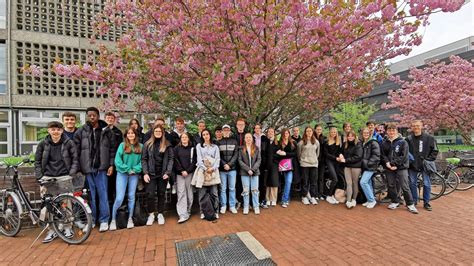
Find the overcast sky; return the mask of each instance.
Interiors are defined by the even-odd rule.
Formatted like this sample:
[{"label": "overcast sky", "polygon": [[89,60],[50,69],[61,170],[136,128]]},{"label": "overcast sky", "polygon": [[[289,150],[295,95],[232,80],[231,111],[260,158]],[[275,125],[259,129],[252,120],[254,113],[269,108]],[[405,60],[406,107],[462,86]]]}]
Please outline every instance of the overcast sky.
[{"label": "overcast sky", "polygon": [[[414,48],[408,57],[410,57],[433,49],[459,40],[470,36],[474,36],[474,4],[472,0],[467,3],[461,9],[453,13],[437,13],[430,16],[430,24],[425,28],[420,29],[420,33],[424,35],[422,44]],[[396,62],[404,59],[408,56],[400,56],[389,61]]]}]

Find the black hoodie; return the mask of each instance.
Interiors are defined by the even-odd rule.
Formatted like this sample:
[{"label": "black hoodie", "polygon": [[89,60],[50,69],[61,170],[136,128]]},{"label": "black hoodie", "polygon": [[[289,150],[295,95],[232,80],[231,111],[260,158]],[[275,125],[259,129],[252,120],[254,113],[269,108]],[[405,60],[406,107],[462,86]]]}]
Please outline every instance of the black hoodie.
[{"label": "black hoodie", "polygon": [[386,169],[386,163],[389,162],[392,166],[396,166],[398,170],[408,169],[409,165],[409,159],[408,155],[409,151],[408,143],[400,135],[392,141],[387,138],[383,141],[381,149],[382,153],[381,159],[382,158],[383,165]]},{"label": "black hoodie", "polygon": [[50,135],[49,135],[42,141],[38,145],[35,155],[35,175],[37,179],[41,179],[44,175],[49,176],[56,177],[64,175],[74,175],[78,170],[79,166],[79,162],[75,144],[64,133],[58,143],[54,143]]}]

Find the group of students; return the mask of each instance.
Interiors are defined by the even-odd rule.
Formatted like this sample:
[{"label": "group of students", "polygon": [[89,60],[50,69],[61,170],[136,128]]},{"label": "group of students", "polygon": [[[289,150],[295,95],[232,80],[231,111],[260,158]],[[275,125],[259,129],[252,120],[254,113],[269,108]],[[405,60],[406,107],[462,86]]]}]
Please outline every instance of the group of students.
[{"label": "group of students", "polygon": [[[51,121],[48,125],[48,136],[36,147],[35,172],[38,179],[51,177],[72,176],[81,173],[86,176],[86,185],[90,192],[90,201],[94,226],[98,221],[100,232],[117,229],[117,211],[127,195],[128,217],[127,228],[134,228],[133,216],[135,205],[135,196],[139,182],[144,184],[147,197],[146,208],[148,215],[146,225],[151,225],[157,220],[158,224],[164,224],[165,192],[170,185],[176,188],[178,223],[183,223],[190,218],[194,195],[194,190],[198,190],[201,219],[215,219],[228,210],[235,214],[243,203],[243,213],[248,214],[251,207],[256,215],[260,214],[260,208],[268,208],[277,204],[279,192],[281,207],[289,207],[293,178],[298,177],[303,205],[316,204],[322,199],[331,204],[339,204],[334,194],[338,180],[342,178],[345,182],[346,205],[348,209],[355,207],[360,184],[367,201],[362,205],[372,209],[376,204],[372,186],[372,176],[381,164],[386,172],[391,209],[398,208],[402,193],[409,212],[418,213],[415,206],[418,199],[416,185],[418,172],[422,172],[424,176],[424,209],[431,210],[429,202],[430,180],[424,166],[426,161],[434,162],[438,151],[434,138],[422,131],[423,123],[418,120],[412,122],[412,134],[406,139],[401,137],[395,124],[387,124],[385,137],[378,133],[373,122],[368,122],[367,127],[361,130],[361,139],[352,129],[350,123],[345,123],[341,137],[336,127],[330,127],[328,137],[324,136],[322,126],[306,127],[301,137],[298,128],[293,128],[293,136],[287,128],[282,129],[278,139],[274,128],[268,128],[264,135],[260,124],[253,125],[253,133],[246,132],[246,120],[241,118],[236,121],[236,131],[233,135],[230,124],[214,128],[215,138],[202,120],[198,122],[198,134],[192,135],[187,132],[184,119],[180,117],[176,118],[174,131],[166,132],[164,119],[158,118],[148,132],[144,133],[137,119],[132,119],[123,133],[115,125],[116,115],[111,112],[105,113],[105,121],[101,120],[98,108],[91,107],[86,110],[87,121],[81,128],[76,128],[76,115],[68,112],[63,115],[63,123]],[[54,232],[50,231],[43,242],[47,243],[55,238]],[[112,214],[110,218],[109,198],[113,199]]]}]

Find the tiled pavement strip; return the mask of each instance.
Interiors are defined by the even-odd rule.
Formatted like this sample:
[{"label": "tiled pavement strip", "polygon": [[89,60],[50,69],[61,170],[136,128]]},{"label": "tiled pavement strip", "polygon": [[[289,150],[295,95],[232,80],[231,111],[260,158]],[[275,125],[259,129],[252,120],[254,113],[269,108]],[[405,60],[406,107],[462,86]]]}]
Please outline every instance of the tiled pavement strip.
[{"label": "tiled pavement strip", "polygon": [[446,265],[451,264],[474,265],[474,189],[466,192],[456,192],[432,202],[434,212],[428,212],[420,208],[420,214],[416,215],[410,214],[404,206],[394,211],[386,209],[387,204],[377,205],[373,211],[359,205],[351,210],[347,210],[344,205],[330,206],[326,201],[317,206],[304,206],[298,201],[292,201],[289,208],[284,209],[279,206],[263,211],[260,216],[226,213],[215,223],[201,221],[196,214],[186,224],[178,225],[176,215],[168,215],[164,226],[139,227],[129,230],[125,229],[113,232],[100,233],[95,229],[88,241],[80,246],[69,246],[58,239],[49,244],[36,243],[33,248],[29,248],[39,229],[24,230],[15,238],[0,237],[0,265],[37,264],[71,265],[75,264],[102,265],[110,264],[121,265],[175,265],[177,261],[175,241],[239,232],[248,231],[266,248],[271,252],[273,260],[279,265],[343,265],[347,264],[400,265]]}]

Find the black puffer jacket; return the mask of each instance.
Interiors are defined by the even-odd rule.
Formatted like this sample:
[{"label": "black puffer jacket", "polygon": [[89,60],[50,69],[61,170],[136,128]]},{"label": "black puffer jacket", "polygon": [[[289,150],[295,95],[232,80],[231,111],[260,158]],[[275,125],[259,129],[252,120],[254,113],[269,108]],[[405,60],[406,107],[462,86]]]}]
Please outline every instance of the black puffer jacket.
[{"label": "black puffer jacket", "polygon": [[[74,141],[70,139],[64,134],[63,134],[58,144],[61,144],[61,156],[70,176],[76,174],[79,169],[79,162],[78,155]],[[47,165],[49,160],[52,142],[52,138],[48,135],[45,139],[38,144],[37,149],[35,155],[35,175],[37,179],[42,178]]]},{"label": "black puffer jacket", "polygon": [[409,151],[408,143],[399,135],[397,138],[391,141],[387,138],[383,141],[381,149],[382,153],[381,157],[383,164],[384,168],[386,168],[386,163],[389,162],[392,166],[396,166],[398,170],[408,169],[409,165],[409,159],[408,155]]},{"label": "black puffer jacket", "polygon": [[216,145],[218,146],[220,153],[220,162],[219,171],[225,171],[223,167],[224,167],[225,163],[229,165],[230,169],[229,171],[234,170],[236,169],[238,156],[239,154],[239,147],[236,139],[231,137],[227,138],[224,138],[218,141],[216,141]]},{"label": "black puffer jacket", "polygon": [[[93,146],[92,139],[93,129],[91,124],[88,122],[77,130],[74,136],[74,140],[78,154],[80,165],[80,171],[84,174],[88,174],[92,173],[93,158],[91,158],[92,144]],[[114,135],[111,130],[107,126],[106,122],[102,120],[99,120],[99,128],[101,131],[99,153],[100,151],[99,158],[100,161],[98,170],[102,171],[107,170],[110,166],[114,166],[114,164],[116,149],[112,146],[115,142]]]},{"label": "black puffer jacket", "polygon": [[118,128],[115,126],[114,125],[111,129],[113,134],[114,134],[114,139],[113,137],[112,141],[113,139],[112,148],[113,146],[116,152],[119,146],[123,141],[123,137],[124,135],[122,131]]},{"label": "black puffer jacket", "polygon": [[380,162],[380,147],[376,139],[371,138],[364,144],[363,145],[363,149],[362,166],[363,170],[376,171]]},{"label": "black puffer jacket", "polygon": [[144,147],[142,153],[142,165],[143,175],[148,174],[152,180],[158,177],[163,177],[166,173],[171,179],[173,176],[174,156],[174,152],[171,145],[167,140],[166,149],[163,155],[163,160],[162,173],[155,173],[156,168],[155,161],[156,163],[154,148],[159,149],[159,142],[156,140],[154,145],[150,145],[150,147]]},{"label": "black puffer jacket", "polygon": [[[362,159],[363,151],[361,142],[354,143],[356,142],[354,141],[348,141],[348,143],[343,143],[343,155],[345,159],[344,167],[351,168],[361,168],[362,166]],[[347,147],[346,149],[346,144],[348,144]]]}]

